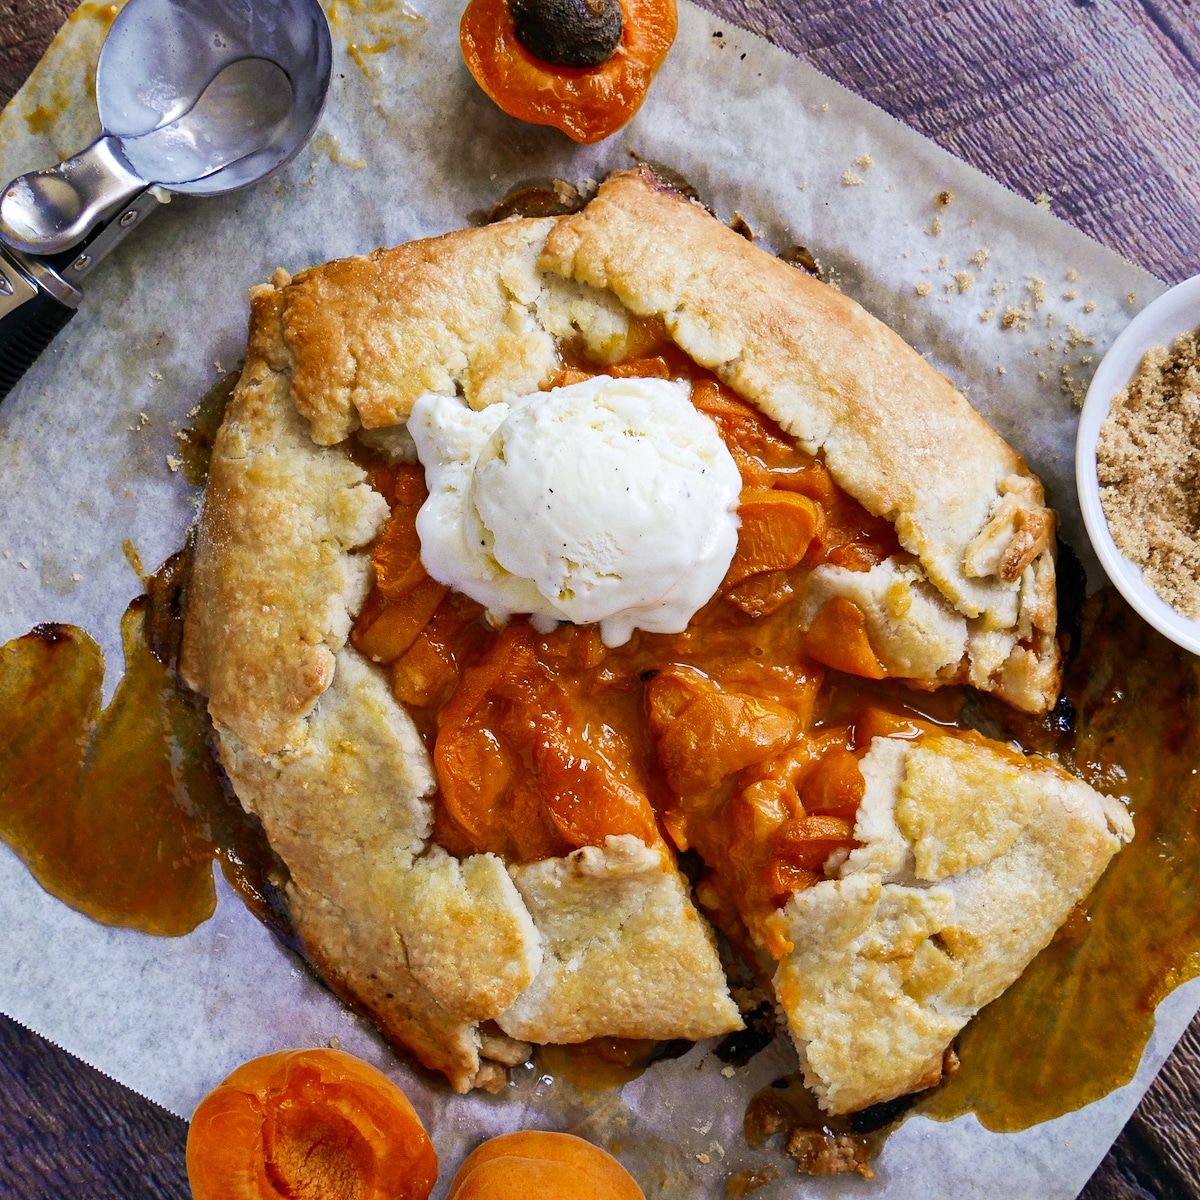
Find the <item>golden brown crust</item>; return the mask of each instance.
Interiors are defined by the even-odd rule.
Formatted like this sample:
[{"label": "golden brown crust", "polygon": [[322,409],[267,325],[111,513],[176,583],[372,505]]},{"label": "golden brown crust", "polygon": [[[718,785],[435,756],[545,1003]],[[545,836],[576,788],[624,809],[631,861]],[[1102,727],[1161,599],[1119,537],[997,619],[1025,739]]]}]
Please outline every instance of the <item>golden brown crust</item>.
[{"label": "golden brown crust", "polygon": [[[279,342],[286,280],[255,294],[250,356],[215,447],[191,582],[182,663],[188,685],[208,693],[224,764],[242,804],[260,817],[268,838],[291,872],[286,894],[306,954],[336,990],[460,1091],[503,1084],[503,1065],[523,1044],[500,1033],[484,1034],[479,1023],[499,1019],[541,978],[528,1027],[569,1033],[578,1018],[576,993],[541,974],[544,941],[553,957],[562,941],[555,896],[543,897],[532,913],[502,862],[488,854],[456,861],[431,842],[433,773],[427,752],[408,715],[393,699],[385,673],[345,644],[350,608],[361,605],[369,585],[369,560],[355,551],[375,534],[388,509],[344,448],[313,445],[291,401],[286,353]],[[653,855],[654,871],[641,864],[639,903],[606,938],[613,888],[604,871],[578,873],[570,904],[593,914],[591,959],[605,964],[606,985],[625,977],[627,988],[593,987],[588,1012],[596,1032],[649,1037],[702,1037],[740,1027],[707,929],[670,867]],[[574,294],[574,310],[603,335],[606,306]],[[666,943],[680,949],[678,962],[662,955]],[[552,873],[564,865],[551,859],[539,867]]]},{"label": "golden brown crust", "polygon": [[349,634],[351,611],[359,610],[369,588],[369,558],[353,553],[373,540],[388,515],[387,503],[367,484],[366,473],[341,452],[316,449],[290,402],[287,376],[270,368],[270,358],[279,354],[274,297],[260,291],[253,310],[251,352],[215,443],[197,541],[181,657],[181,676],[190,687],[208,696],[211,715],[258,755],[271,755],[304,743],[306,717],[331,681],[335,656]]},{"label": "golden brown crust", "polygon": [[682,348],[825,458],[839,482],[871,511],[894,520],[901,540],[919,562],[916,595],[926,579],[933,603],[920,606],[926,628],[938,627],[938,654],[915,654],[904,617],[882,616],[881,595],[870,600],[873,643],[888,673],[930,686],[966,680],[1032,712],[1050,708],[1057,697],[1062,665],[1055,634],[1053,516],[1044,506],[1041,487],[1022,460],[914,350],[849,299],[754,247],[643,170],[612,176],[585,210],[565,219],[514,220],[323,265],[289,280],[284,276],[257,301],[252,348],[292,381],[292,398],[318,444],[337,443],[360,425],[377,430],[403,420],[422,391],[462,392],[475,408],[543,386],[559,367],[558,339],[582,339],[593,357],[608,361],[622,357],[633,314],[660,316]]},{"label": "golden brown crust", "polygon": [[373,428],[401,423],[423,392],[453,393],[457,383],[474,406],[536,390],[558,370],[558,355],[553,340],[527,312],[541,290],[535,259],[551,222],[544,220],[516,220],[480,229],[457,232],[330,263],[296,276],[281,297],[280,310],[284,339],[292,358],[292,395],[298,411],[310,420],[313,440],[320,444],[338,443],[360,424]]},{"label": "golden brown crust", "polygon": [[[533,1042],[576,1043],[600,1036],[699,1040],[743,1027],[715,952],[713,935],[689,900],[686,882],[664,852],[650,848],[631,835],[608,837],[605,847],[585,847],[564,858],[512,868],[514,879],[544,937],[545,963],[532,985],[497,1022],[508,1035]],[[678,1001],[681,995],[690,998],[685,1012]]]},{"label": "golden brown crust", "polygon": [[474,408],[529,393],[545,385],[560,368],[557,337],[581,337],[595,356],[607,362],[622,358],[629,327],[627,314],[613,299],[543,273],[536,264],[553,219],[517,220],[460,231],[334,262],[277,281],[272,303],[256,307],[255,326],[262,331],[269,313],[280,331],[270,364],[278,371],[290,371],[295,408],[310,421],[312,439],[323,446],[338,443],[360,426],[377,430],[405,421],[415,400],[426,391],[453,395],[457,388]]},{"label": "golden brown crust", "polygon": [[860,844],[840,868],[840,875],[794,895],[776,919],[779,931],[794,948],[781,959],[774,984],[809,1085],[829,1112],[852,1111],[917,1089],[940,1061],[946,1045],[976,1012],[1004,991],[1048,942],[1076,903],[1087,896],[1112,857],[1134,831],[1122,805],[1039,758],[1021,762],[1006,748],[935,735],[918,743],[877,737],[861,764],[867,786],[854,833]]},{"label": "golden brown crust", "polygon": [[[1053,598],[1052,514],[1044,508],[1041,487],[1020,456],[995,433],[948,381],[899,337],[848,297],[756,248],[643,168],[611,176],[583,211],[561,220],[549,234],[540,262],[544,268],[614,295],[637,316],[662,318],[679,347],[778,422],[809,452],[822,455],[838,483],[871,512],[894,522],[902,545],[919,559],[928,577],[961,614],[991,629],[1015,629],[1022,618],[1021,577],[1035,558],[1043,565],[1038,585]],[[1022,708],[1039,711],[1053,705],[1060,676],[1053,624],[1029,637],[1040,670],[1009,679],[1001,669],[994,675],[994,689]],[[991,561],[974,545],[984,532],[997,553]]]},{"label": "golden brown crust", "polygon": [[370,899],[393,891],[424,846],[432,823],[432,777],[418,735],[375,669],[348,647],[340,653],[334,682],[311,719],[301,752],[265,759],[253,753],[230,732],[219,729],[222,760],[241,803],[260,818],[271,845],[289,868],[287,891],[292,918],[310,960],[342,993],[368,1012],[385,1032],[407,1045],[426,1066],[443,1071],[458,1091],[468,1090],[480,1068],[476,1024],[451,1013],[414,976],[394,915]]}]

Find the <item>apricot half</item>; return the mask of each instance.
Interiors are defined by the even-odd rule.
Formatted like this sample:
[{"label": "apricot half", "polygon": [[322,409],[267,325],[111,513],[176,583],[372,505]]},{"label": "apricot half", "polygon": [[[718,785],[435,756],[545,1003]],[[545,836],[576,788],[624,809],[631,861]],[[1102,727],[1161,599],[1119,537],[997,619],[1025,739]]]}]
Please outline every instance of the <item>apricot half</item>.
[{"label": "apricot half", "polygon": [[498,1136],[482,1144],[465,1160],[450,1187],[446,1200],[646,1200],[637,1183],[611,1154],[580,1138],[564,1133],[527,1131]]},{"label": "apricot half", "polygon": [[402,1091],[378,1070],[347,1053],[322,1048],[279,1052],[254,1059],[238,1068],[202,1101],[192,1118],[185,1155],[194,1200],[426,1200],[438,1175],[437,1157],[418,1116]]},{"label": "apricot half", "polygon": [[594,143],[614,133],[632,119],[641,104],[674,39],[677,27],[676,0],[622,0],[623,21],[617,48],[606,60],[593,67],[557,66],[536,56],[519,41],[509,0],[470,0],[460,24],[460,43],[466,65],[485,92],[509,115],[530,123],[557,127],[578,143]]}]

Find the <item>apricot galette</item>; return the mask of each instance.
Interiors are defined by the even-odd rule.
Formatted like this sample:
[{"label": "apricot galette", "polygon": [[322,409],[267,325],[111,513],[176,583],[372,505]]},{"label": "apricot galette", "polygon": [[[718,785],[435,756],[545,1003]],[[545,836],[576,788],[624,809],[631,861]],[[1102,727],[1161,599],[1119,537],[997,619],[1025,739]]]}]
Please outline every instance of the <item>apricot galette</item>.
[{"label": "apricot galette", "polygon": [[563,218],[513,219],[317,267],[255,291],[246,366],[216,443],[190,583],[182,668],[187,684],[206,694],[229,779],[287,866],[293,923],[315,968],[394,1040],[461,1089],[498,1086],[534,1043],[580,1043],[596,1037],[699,1040],[740,1028],[710,921],[774,991],[811,1086],[827,1110],[842,1113],[937,1082],[945,1049],[966,1020],[1019,976],[1133,832],[1124,808],[1058,768],[957,726],[945,689],[969,684],[1031,713],[1054,706],[1062,667],[1056,636],[1054,520],[1026,463],[919,354],[847,297],[760,250],[643,169],[612,176],[583,210]]}]

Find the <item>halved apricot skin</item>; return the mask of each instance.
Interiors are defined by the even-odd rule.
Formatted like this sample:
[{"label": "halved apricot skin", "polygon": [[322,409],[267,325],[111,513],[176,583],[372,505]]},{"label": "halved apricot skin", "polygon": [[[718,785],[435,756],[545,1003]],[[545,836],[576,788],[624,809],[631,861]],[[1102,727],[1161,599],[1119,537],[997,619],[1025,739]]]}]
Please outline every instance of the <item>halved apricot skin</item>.
[{"label": "halved apricot skin", "polygon": [[529,1131],[500,1136],[483,1143],[464,1161],[445,1200],[646,1200],[637,1183],[612,1155],[586,1141],[569,1134]]},{"label": "halved apricot skin", "polygon": [[604,139],[625,125],[638,110],[676,35],[677,19],[675,0],[621,0],[625,20],[620,43],[610,59],[596,68],[554,67],[531,54],[517,39],[507,0],[471,0],[460,23],[460,44],[467,67],[488,96],[510,116],[534,124],[555,126],[577,142],[588,144]]},{"label": "halved apricot skin", "polygon": [[426,1200],[438,1176],[437,1156],[412,1105],[397,1086],[369,1064],[341,1051],[313,1049],[276,1052],[253,1060],[234,1071],[200,1103],[192,1119],[187,1146],[187,1169],[194,1200],[296,1200],[309,1197],[344,1196],[360,1200]]}]

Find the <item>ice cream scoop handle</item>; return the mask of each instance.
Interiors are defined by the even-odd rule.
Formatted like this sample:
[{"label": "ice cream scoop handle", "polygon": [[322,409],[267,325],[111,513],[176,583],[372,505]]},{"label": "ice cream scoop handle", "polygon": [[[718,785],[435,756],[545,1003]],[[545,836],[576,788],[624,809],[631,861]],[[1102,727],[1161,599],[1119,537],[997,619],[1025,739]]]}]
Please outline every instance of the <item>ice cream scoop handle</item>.
[{"label": "ice cream scoop handle", "polygon": [[0,401],[12,390],[30,367],[75,313],[76,309],[62,302],[42,286],[14,270],[9,262],[0,260]]}]

